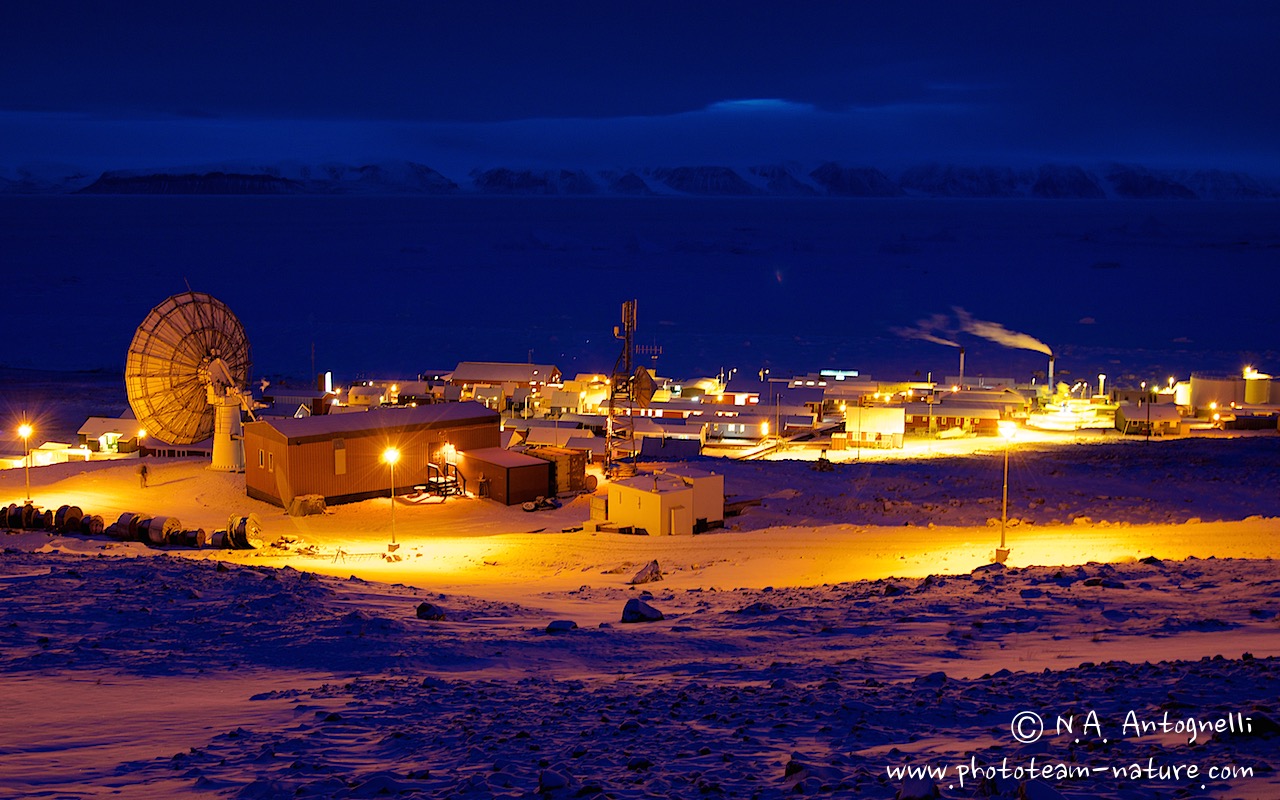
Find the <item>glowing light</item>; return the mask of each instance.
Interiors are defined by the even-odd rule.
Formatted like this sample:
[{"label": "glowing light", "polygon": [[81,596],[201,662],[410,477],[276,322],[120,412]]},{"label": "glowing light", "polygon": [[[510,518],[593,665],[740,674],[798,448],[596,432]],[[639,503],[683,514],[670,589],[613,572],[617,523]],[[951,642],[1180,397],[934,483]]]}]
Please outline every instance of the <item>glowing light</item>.
[{"label": "glowing light", "polygon": [[[1216,410],[1218,406],[1217,401],[1214,401],[1210,402],[1209,407],[1212,410]],[[1216,420],[1216,415],[1215,418]]]},{"label": "glowing light", "polygon": [[768,421],[761,423],[761,436],[768,436],[770,427]]},{"label": "glowing light", "polygon": [[396,448],[390,447],[383,451],[382,458],[383,462],[392,465],[396,464],[400,458],[400,451]]},{"label": "glowing light", "polygon": [[1012,440],[1016,435],[1018,428],[1014,422],[1008,421],[999,421],[997,425],[998,429],[999,435],[1007,440]]},{"label": "glowing light", "polygon": [[29,504],[31,500],[30,477],[31,455],[29,444],[29,438],[33,432],[32,426],[28,422],[24,422],[19,425],[18,432],[19,436],[23,439],[25,452],[24,461],[24,472],[26,488],[26,499]]},{"label": "glowing light", "polygon": [[137,438],[141,439],[147,437],[147,432],[145,428],[139,430],[137,434]]},{"label": "glowing light", "polygon": [[954,384],[951,388],[951,392],[956,394],[959,390],[959,386]]}]

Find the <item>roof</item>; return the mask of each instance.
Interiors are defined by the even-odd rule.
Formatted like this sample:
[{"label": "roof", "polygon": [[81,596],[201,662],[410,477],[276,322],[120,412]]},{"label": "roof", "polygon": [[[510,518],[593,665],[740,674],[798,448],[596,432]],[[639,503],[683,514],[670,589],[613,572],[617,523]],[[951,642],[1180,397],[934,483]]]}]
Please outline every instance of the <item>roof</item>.
[{"label": "roof", "polygon": [[533,456],[496,447],[492,447],[458,452],[460,457],[472,459],[496,466],[510,469],[531,466],[547,465],[549,462]]},{"label": "roof", "polygon": [[79,429],[76,434],[96,438],[108,433],[117,433],[127,437],[136,435],[139,428],[139,423],[134,417],[132,411],[127,411],[127,416],[117,417],[89,417]]},{"label": "roof", "polygon": [[392,407],[374,408],[365,412],[330,414],[300,418],[281,418],[246,424],[246,430],[256,425],[269,426],[290,441],[314,437],[321,438],[343,435],[356,435],[364,433],[384,433],[390,430],[409,428],[438,428],[480,423],[498,423],[499,413],[485,408],[482,404],[471,402],[420,405],[415,407]]},{"label": "roof", "polygon": [[594,456],[604,456],[606,451],[606,439],[599,437],[592,437],[572,436],[565,442],[564,446],[570,449],[586,451],[590,452]]},{"label": "roof", "polygon": [[560,372],[554,365],[489,362],[460,362],[451,377],[454,383],[546,383]]},{"label": "roof", "polygon": [[614,481],[610,485],[635,491],[641,491],[659,494],[690,490],[683,480],[676,477],[654,473],[636,476]]},{"label": "roof", "polygon": [[1135,422],[1145,422],[1148,418],[1153,422],[1165,422],[1178,421],[1182,418],[1176,407],[1171,404],[1153,404],[1138,405],[1122,404],[1117,408],[1117,413],[1127,420]]}]

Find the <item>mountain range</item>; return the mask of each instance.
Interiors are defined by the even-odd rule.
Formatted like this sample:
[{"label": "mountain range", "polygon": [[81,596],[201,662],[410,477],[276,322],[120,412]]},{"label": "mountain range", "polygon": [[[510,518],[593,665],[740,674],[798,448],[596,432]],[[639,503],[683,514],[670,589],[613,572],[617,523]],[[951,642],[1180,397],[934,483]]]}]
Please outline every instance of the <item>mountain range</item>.
[{"label": "mountain range", "polygon": [[928,163],[893,172],[869,166],[825,162],[809,169],[792,163],[738,167],[714,165],[663,166],[616,170],[596,170],[579,168],[535,169],[516,167],[477,168],[455,180],[424,164],[408,161],[388,161],[365,164],[231,164],[96,172],[63,165],[27,166],[0,172],[0,194],[343,195],[446,195],[463,194],[537,196],[615,196],[810,197],[880,198],[907,197],[1085,199],[1280,200],[1280,180],[1215,169],[1159,169],[1133,164],[1110,163],[1091,167],[1069,164],[1047,164],[1032,168]]}]

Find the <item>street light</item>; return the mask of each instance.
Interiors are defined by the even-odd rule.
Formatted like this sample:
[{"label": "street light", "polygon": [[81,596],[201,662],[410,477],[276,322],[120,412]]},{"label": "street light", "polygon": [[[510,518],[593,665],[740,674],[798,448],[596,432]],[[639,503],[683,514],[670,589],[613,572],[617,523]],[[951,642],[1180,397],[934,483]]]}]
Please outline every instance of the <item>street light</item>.
[{"label": "street light", "polygon": [[395,465],[400,458],[400,452],[397,448],[389,447],[382,453],[382,460],[389,465],[390,473],[391,526],[391,542],[388,546],[388,551],[393,552],[398,549],[398,545],[395,539],[395,488],[394,471]]},{"label": "street light", "polygon": [[1151,392],[1147,392],[1147,382],[1145,379],[1142,383],[1142,393],[1143,395],[1142,402],[1147,403],[1147,442],[1151,442]]},{"label": "street light", "polygon": [[1013,422],[1002,421],[998,423],[998,431],[1005,441],[1002,500],[1002,510],[999,547],[996,551],[994,562],[1002,564],[1006,561],[1010,551],[1006,546],[1006,535],[1007,515],[1009,454],[1011,443],[1016,433],[1017,427]]},{"label": "street light", "polygon": [[24,465],[26,489],[26,499],[29,504],[32,499],[30,485],[30,459],[31,461],[29,442],[29,438],[33,432],[32,426],[28,423],[24,421],[18,428],[18,434],[24,441]]}]

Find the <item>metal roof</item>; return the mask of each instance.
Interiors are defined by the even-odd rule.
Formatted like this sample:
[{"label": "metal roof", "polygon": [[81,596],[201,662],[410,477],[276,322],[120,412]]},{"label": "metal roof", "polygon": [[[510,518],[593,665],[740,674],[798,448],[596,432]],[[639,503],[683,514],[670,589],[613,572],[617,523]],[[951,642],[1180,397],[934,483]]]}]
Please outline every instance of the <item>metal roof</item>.
[{"label": "metal roof", "polygon": [[266,420],[256,423],[247,423],[246,427],[257,424],[267,425],[291,441],[306,438],[373,433],[384,433],[390,430],[409,428],[439,428],[468,423],[498,423],[499,414],[475,402],[421,404],[415,407],[392,407],[374,408],[366,412],[331,414],[301,418],[286,418]]},{"label": "metal roof", "polygon": [[489,464],[509,469],[515,468],[546,465],[547,461],[533,456],[496,447],[492,447],[458,452],[459,457],[472,459]]},{"label": "metal roof", "polygon": [[554,365],[489,362],[460,362],[451,376],[453,383],[545,383],[553,380],[559,375],[559,371]]}]

